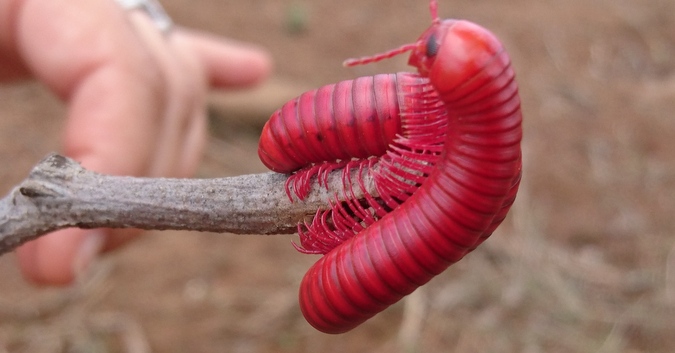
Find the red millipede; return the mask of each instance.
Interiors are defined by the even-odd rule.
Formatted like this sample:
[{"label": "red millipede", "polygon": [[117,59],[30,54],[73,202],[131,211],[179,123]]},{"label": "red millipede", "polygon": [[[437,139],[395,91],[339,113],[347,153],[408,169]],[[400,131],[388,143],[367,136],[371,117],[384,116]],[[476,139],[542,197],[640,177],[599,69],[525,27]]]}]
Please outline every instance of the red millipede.
[{"label": "red millipede", "polygon": [[[343,186],[327,209],[319,210],[311,222],[299,225],[300,252],[325,254],[307,272],[300,286],[300,305],[304,316],[312,326],[325,333],[341,333],[351,330],[424,284],[481,244],[502,222],[515,199],[521,177],[521,110],[515,75],[504,47],[490,31],[468,21],[438,19],[436,0],[430,2],[433,24],[417,41],[385,53],[345,62],[349,66],[377,61],[411,50],[409,64],[418,69],[418,74],[402,73],[364,77],[327,86],[303,94],[274,113],[263,129],[259,150],[261,161],[275,172],[294,173],[287,181],[287,193],[302,200],[315,180],[320,185],[329,171],[343,168]],[[371,176],[377,193],[368,195],[363,181],[366,175]],[[357,188],[366,194],[361,200],[353,197]]]}]

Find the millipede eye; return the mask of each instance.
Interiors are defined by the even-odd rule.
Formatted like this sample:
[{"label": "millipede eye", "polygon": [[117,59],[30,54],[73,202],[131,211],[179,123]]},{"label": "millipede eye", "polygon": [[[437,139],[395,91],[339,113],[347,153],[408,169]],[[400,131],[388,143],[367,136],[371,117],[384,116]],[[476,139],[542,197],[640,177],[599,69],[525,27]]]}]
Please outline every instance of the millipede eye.
[{"label": "millipede eye", "polygon": [[435,57],[437,54],[439,49],[439,45],[436,39],[436,35],[435,34],[431,34],[428,38],[426,44],[426,56],[429,57]]}]

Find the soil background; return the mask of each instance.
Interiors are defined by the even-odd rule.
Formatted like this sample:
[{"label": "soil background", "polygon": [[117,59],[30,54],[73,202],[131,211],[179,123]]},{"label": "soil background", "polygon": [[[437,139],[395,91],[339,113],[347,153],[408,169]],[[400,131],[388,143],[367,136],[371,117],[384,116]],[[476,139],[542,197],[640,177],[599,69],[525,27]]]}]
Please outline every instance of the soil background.
[{"label": "soil background", "polygon": [[[521,89],[524,118],[524,177],[520,195],[505,224],[484,245],[403,301],[345,335],[328,335],[317,332],[303,320],[297,302],[297,289],[302,276],[317,257],[297,253],[290,244],[296,236],[253,236],[176,232],[151,232],[130,246],[102,258],[87,276],[70,288],[34,288],[20,277],[12,254],[0,258],[0,352],[600,352],[675,352],[675,106],[675,1],[583,0],[457,0],[440,2],[440,17],[467,18],[492,30],[502,39],[511,55]],[[265,119],[286,100],[309,88],[359,76],[408,70],[405,55],[377,64],[347,69],[340,65],[344,59],[384,51],[415,40],[430,24],[427,1],[304,0],[162,0],[175,22],[265,46],[272,54],[276,63],[274,78],[258,92],[218,92],[212,96],[212,136],[199,177],[214,177],[266,171],[256,154],[257,136]],[[64,108],[56,98],[35,82],[0,87],[0,193],[5,194],[48,152],[58,150]]]}]

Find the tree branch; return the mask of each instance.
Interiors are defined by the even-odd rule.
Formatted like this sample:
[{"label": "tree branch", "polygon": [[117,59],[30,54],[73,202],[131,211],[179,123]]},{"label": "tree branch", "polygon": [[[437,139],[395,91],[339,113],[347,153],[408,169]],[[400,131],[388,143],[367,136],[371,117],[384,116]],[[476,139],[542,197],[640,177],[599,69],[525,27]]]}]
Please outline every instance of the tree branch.
[{"label": "tree branch", "polygon": [[[334,195],[330,190],[340,190],[342,186],[342,173],[338,171],[329,175],[327,188],[313,186],[308,196],[302,201],[291,202],[286,194],[284,185],[287,175],[270,173],[211,179],[140,178],[104,175],[86,170],[73,160],[53,153],[40,162],[24,181],[0,201],[0,255],[13,250],[20,245],[52,231],[69,227],[92,228],[134,228],[164,230],[170,229],[236,233],[241,234],[290,234],[296,231],[298,222],[310,219],[318,209],[326,209]],[[368,193],[375,194],[372,181],[364,174],[364,180]],[[357,197],[361,197],[361,191],[356,188]]]}]

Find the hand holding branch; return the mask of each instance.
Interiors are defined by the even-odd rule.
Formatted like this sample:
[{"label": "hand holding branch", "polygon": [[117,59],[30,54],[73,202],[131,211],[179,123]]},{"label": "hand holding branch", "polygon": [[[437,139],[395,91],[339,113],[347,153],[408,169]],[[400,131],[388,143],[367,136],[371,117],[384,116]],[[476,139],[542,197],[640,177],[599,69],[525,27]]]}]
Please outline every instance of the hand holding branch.
[{"label": "hand holding branch", "polygon": [[[261,81],[271,71],[271,60],[265,51],[251,45],[176,26],[170,29],[159,27],[151,14],[137,6],[128,9],[111,0],[0,0],[0,83],[31,78],[39,81],[63,101],[67,108],[61,153],[77,160],[88,170],[111,175],[188,178],[196,171],[206,138],[206,120],[205,97],[208,90],[246,87]],[[117,247],[139,233],[133,229],[88,229],[68,228],[22,246],[17,252],[20,266],[25,277],[41,284],[67,284],[72,282],[75,272],[83,268],[100,252]],[[27,197],[17,193],[16,203]],[[29,200],[48,200],[36,195]],[[62,198],[58,194],[49,200]]]}]

